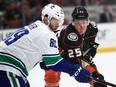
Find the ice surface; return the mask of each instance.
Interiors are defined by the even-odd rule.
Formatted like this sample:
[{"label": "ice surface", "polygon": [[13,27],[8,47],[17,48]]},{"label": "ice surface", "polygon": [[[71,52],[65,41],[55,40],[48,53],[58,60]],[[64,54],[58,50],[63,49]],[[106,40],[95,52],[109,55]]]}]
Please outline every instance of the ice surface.
[{"label": "ice surface", "polygon": [[[113,53],[100,53],[95,56],[94,60],[96,65],[97,65],[99,72],[103,74],[105,76],[105,80],[108,82],[115,83],[116,85],[116,52],[111,52]],[[38,64],[33,70],[29,72],[28,80],[29,80],[31,87],[44,87],[44,71],[41,69],[40,68]],[[67,74],[63,73],[61,74],[60,87],[90,87],[89,84],[80,83],[76,82],[76,80],[72,77],[71,77]],[[108,87],[110,87],[109,85]]]}]

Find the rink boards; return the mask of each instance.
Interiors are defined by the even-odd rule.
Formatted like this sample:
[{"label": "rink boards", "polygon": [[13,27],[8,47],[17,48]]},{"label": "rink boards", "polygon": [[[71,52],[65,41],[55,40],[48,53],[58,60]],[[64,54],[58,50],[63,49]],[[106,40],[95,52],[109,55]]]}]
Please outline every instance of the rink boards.
[{"label": "rink boards", "polygon": [[[114,23],[107,23],[97,24],[98,28],[98,30],[99,30],[97,35],[96,42],[100,44],[97,51],[99,52],[97,53],[106,52],[112,52],[116,51],[116,35],[115,37],[116,33],[116,22]],[[2,40],[6,37],[8,36],[13,32],[17,30],[18,29],[6,29],[4,30],[0,30],[0,40]]]}]

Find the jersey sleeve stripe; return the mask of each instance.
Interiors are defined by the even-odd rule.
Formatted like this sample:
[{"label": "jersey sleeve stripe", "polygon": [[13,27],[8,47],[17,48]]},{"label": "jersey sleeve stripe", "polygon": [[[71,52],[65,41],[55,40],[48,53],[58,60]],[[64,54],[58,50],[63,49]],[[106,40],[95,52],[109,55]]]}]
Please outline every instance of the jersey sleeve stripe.
[{"label": "jersey sleeve stripe", "polygon": [[7,55],[13,58],[22,64],[22,66],[26,68],[25,64],[18,58],[10,54],[4,52],[0,52],[0,54],[5,55]]},{"label": "jersey sleeve stripe", "polygon": [[[15,70],[17,68],[21,70],[21,72],[25,74],[25,76],[29,76],[28,75],[27,69],[23,66],[22,65],[19,61],[7,55],[0,54],[0,63],[2,64],[3,63],[7,65],[7,67],[9,67],[15,66],[16,67]],[[12,65],[13,66],[11,66],[11,65]]]},{"label": "jersey sleeve stripe", "polygon": [[57,56],[58,55],[59,57],[60,53],[56,53],[58,54],[46,54],[42,55],[43,57],[46,56],[44,57],[49,56]]},{"label": "jersey sleeve stripe", "polygon": [[47,56],[49,55],[45,56],[44,54],[43,58],[44,63],[45,61],[46,66],[52,66],[58,63],[62,60],[61,56],[59,54],[57,55],[51,55]]}]

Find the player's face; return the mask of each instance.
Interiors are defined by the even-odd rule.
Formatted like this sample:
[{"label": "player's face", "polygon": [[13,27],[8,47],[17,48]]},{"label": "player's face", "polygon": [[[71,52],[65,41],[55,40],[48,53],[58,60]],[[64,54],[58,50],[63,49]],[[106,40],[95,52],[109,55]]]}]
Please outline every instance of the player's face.
[{"label": "player's face", "polygon": [[58,20],[54,18],[52,18],[50,22],[50,25],[49,25],[52,30],[55,31],[59,26],[59,20]]},{"label": "player's face", "polygon": [[81,35],[85,33],[87,29],[87,25],[88,23],[87,19],[77,19],[79,20],[74,20],[73,24],[77,32]]}]

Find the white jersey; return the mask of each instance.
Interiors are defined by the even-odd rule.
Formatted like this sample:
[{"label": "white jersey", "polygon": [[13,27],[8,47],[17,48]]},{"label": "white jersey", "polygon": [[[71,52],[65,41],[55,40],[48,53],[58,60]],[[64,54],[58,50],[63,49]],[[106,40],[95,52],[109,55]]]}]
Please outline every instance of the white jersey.
[{"label": "white jersey", "polygon": [[[28,75],[28,71],[30,71],[36,64],[42,60],[42,59],[47,61],[47,59],[51,58],[49,57],[60,57],[59,55],[57,40],[55,33],[50,30],[50,28],[40,21],[37,21],[33,23],[20,29],[12,34],[12,35],[8,37],[4,40],[0,42],[0,70],[10,71],[15,73],[16,74],[20,76],[22,76],[26,77]],[[51,63],[51,65],[55,63],[56,63],[61,60],[60,58],[59,59],[57,58],[57,61],[53,62],[48,62],[48,67]],[[5,58],[6,60],[3,59]]]}]

